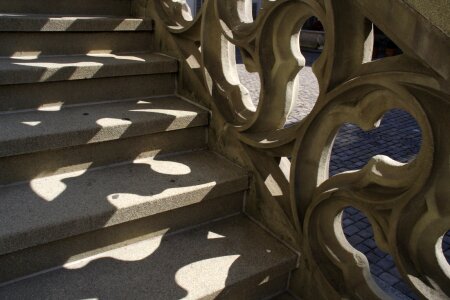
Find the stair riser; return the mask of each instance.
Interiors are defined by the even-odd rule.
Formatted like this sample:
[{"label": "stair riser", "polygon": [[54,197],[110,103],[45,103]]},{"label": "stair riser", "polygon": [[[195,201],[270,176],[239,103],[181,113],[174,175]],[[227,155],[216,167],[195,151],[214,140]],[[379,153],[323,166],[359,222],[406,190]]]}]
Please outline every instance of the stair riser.
[{"label": "stair riser", "polygon": [[170,73],[178,71],[178,63],[174,60],[159,56],[153,56],[150,58],[144,54],[140,53],[134,55],[116,56],[112,54],[104,58],[105,54],[92,55],[88,56],[66,56],[62,59],[60,55],[53,59],[47,56],[29,61],[30,60],[13,59],[4,64],[4,68],[0,68],[0,85],[7,85],[46,82],[68,81],[101,78],[140,75]]},{"label": "stair riser", "polygon": [[131,0],[63,0],[0,0],[0,13],[22,13],[45,14],[63,14],[74,15],[78,14],[93,15],[104,15],[129,16],[131,12]]},{"label": "stair riser", "polygon": [[207,133],[205,127],[194,127],[185,129],[165,132],[131,138],[74,147],[58,150],[41,152],[24,155],[20,155],[0,158],[0,170],[8,170],[8,172],[0,172],[0,185],[4,185],[48,176],[83,170],[136,159],[187,151],[206,148],[206,137]]},{"label": "stair riser", "polygon": [[142,31],[151,31],[153,28],[153,22],[149,19],[126,17],[98,16],[57,16],[53,15],[17,14],[0,14],[0,32],[112,32],[123,31],[127,32]]},{"label": "stair riser", "polygon": [[[261,274],[252,278],[250,278],[227,288],[219,293],[204,298],[201,300],[226,299],[240,299],[251,300],[270,299],[274,296],[286,290],[289,279],[289,273],[284,273],[268,272],[265,274]],[[296,264],[292,261],[292,265]]]},{"label": "stair riser", "polygon": [[4,282],[27,275],[75,261],[112,249],[155,236],[166,235],[180,229],[196,225],[218,218],[241,212],[244,192],[233,194],[209,200],[156,215],[91,232],[81,235],[30,248],[5,255],[0,256],[0,282]]},{"label": "stair riser", "polygon": [[146,98],[152,96],[156,96],[173,94],[175,90],[175,73],[168,73],[166,74],[159,74],[118,77],[103,78],[86,80],[80,80],[27,84],[0,86],[0,111],[6,111],[26,109],[35,109],[50,104],[60,103],[66,105],[90,103],[97,102],[138,98]]},{"label": "stair riser", "polygon": [[153,33],[149,32],[81,32],[61,33],[57,32],[45,33],[32,33],[16,32],[6,33],[2,32],[0,36],[2,43],[0,50],[0,56],[11,57],[33,56],[54,55],[70,55],[94,53],[108,53],[137,52],[152,51],[153,39]]}]

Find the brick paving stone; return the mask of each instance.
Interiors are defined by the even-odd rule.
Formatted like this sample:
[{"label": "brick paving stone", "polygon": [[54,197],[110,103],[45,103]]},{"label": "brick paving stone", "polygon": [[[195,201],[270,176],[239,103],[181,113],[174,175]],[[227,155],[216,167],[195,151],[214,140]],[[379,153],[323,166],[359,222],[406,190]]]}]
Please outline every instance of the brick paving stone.
[{"label": "brick paving stone", "polygon": [[353,225],[351,225],[346,227],[345,226],[345,231],[347,234],[352,236],[360,231],[361,230],[357,227]]},{"label": "brick paving stone", "polygon": [[412,292],[411,287],[404,282],[403,281],[399,281],[401,282],[396,283],[393,287],[397,290],[401,292],[406,296],[413,300],[418,300],[419,298]]},{"label": "brick paving stone", "polygon": [[357,235],[353,235],[347,238],[350,243],[350,244],[355,245],[360,244],[358,243],[364,242],[364,239],[361,237]]},{"label": "brick paving stone", "polygon": [[394,265],[394,263],[392,259],[388,256],[387,257],[380,259],[377,263],[377,265],[384,269],[384,270],[389,271]]},{"label": "brick paving stone", "polygon": [[[339,131],[332,149],[330,164],[330,176],[347,171],[361,169],[373,156],[381,154],[403,163],[413,160],[420,149],[421,143],[421,131],[415,119],[405,111],[394,109],[384,115],[378,128],[366,132],[352,124],[343,124]],[[372,274],[396,277],[398,281],[393,285],[375,277],[378,284],[387,292],[397,299],[418,299],[401,277],[391,257],[379,249],[374,241],[373,234],[369,221],[360,211],[352,207],[347,207],[344,212],[342,219],[345,234],[349,242],[368,257]],[[318,53],[304,52],[307,64],[299,73],[300,81],[297,100],[295,106],[287,121],[286,126],[290,126],[304,118],[312,109],[318,96],[319,90],[318,84],[310,66],[319,55]],[[258,74],[246,72],[244,65],[238,64],[237,68],[241,83],[247,87],[255,105],[258,105],[260,86]],[[442,242],[443,252],[450,265],[450,232],[446,233]],[[393,278],[387,281],[395,282]]]},{"label": "brick paving stone", "polygon": [[367,223],[366,223],[362,221],[366,218],[362,219],[355,223],[354,226],[358,228],[361,231],[365,229],[369,226]]},{"label": "brick paving stone", "polygon": [[374,240],[372,239],[366,239],[365,241],[364,239],[364,244],[368,247],[372,249],[377,248],[377,246]]},{"label": "brick paving stone", "polygon": [[367,229],[363,229],[358,232],[358,235],[365,239],[372,238],[373,236],[373,232],[371,230]]},{"label": "brick paving stone", "polygon": [[371,264],[370,266],[370,270],[372,274],[377,276],[384,272],[384,270],[376,265],[377,264]]},{"label": "brick paving stone", "polygon": [[393,286],[397,283],[399,282],[399,278],[396,277],[389,273],[383,272],[385,273],[380,274],[378,277],[390,285]]},{"label": "brick paving stone", "polygon": [[[370,252],[367,254],[366,255],[369,261],[370,262],[377,265],[378,266],[379,266],[378,262],[382,259],[376,255],[372,252]],[[384,268],[381,269],[385,270]]]},{"label": "brick paving stone", "polygon": [[342,222],[345,227],[346,227],[354,223],[354,221],[352,219],[348,218],[347,218],[342,221]]},{"label": "brick paving stone", "polygon": [[372,250],[374,254],[381,258],[382,258],[386,257],[387,253],[383,251],[381,251],[381,250],[377,248]]},{"label": "brick paving stone", "polygon": [[389,271],[390,274],[395,277],[400,278],[401,278],[401,274],[399,272],[397,268],[391,268]]},{"label": "brick paving stone", "polygon": [[372,249],[368,248],[368,247],[361,243],[356,246],[357,250],[358,250],[363,253],[366,254],[372,251]]}]

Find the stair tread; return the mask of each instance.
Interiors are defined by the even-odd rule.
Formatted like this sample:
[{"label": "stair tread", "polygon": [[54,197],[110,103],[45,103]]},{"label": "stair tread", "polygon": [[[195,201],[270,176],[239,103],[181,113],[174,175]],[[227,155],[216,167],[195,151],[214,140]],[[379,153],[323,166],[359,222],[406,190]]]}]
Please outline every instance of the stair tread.
[{"label": "stair tread", "polygon": [[106,141],[166,131],[176,130],[191,127],[208,125],[208,116],[207,111],[174,96],[167,97],[153,98],[120,102],[110,102],[78,106],[59,107],[55,106],[44,107],[39,110],[23,111],[2,114],[0,118],[0,157],[22,154]]},{"label": "stair tread", "polygon": [[45,14],[70,14],[68,15],[79,14],[106,15],[126,16],[131,14],[131,0],[75,0],[32,0],[34,1],[26,0],[2,0],[0,3],[0,12],[7,13],[14,13],[25,14],[29,13],[34,14],[38,13]]},{"label": "stair tread", "polygon": [[244,190],[248,188],[248,176],[245,171],[217,154],[205,150],[168,156],[140,159],[130,163],[63,174],[33,180],[29,182],[0,187],[0,255],[28,247],[48,242],[164,212]]},{"label": "stair tread", "polygon": [[[19,299],[38,298],[61,299],[67,298],[80,299],[147,299],[151,294],[151,299],[201,299],[227,295],[227,288],[244,282],[244,289],[251,289],[263,285],[266,281],[282,274],[286,274],[295,268],[296,255],[286,247],[245,217],[241,215],[203,225],[197,228],[140,241],[101,254],[88,259],[68,264],[62,268],[5,286],[0,289],[0,298],[7,298],[11,297]],[[257,283],[246,285],[250,280]]]},{"label": "stair tread", "polygon": [[0,14],[0,32],[34,32],[38,31],[51,32],[82,31],[148,31],[153,29],[152,21],[149,19],[145,19],[129,17],[105,16],[100,16],[90,15],[86,16],[82,15],[78,16],[58,15],[26,14]]},{"label": "stair tread", "polygon": [[177,72],[178,64],[176,60],[167,56],[155,53],[131,53],[115,54],[97,53],[93,54],[62,56],[53,56],[31,57],[0,58],[0,85],[30,83],[57,81],[74,80],[108,77],[138,75]]}]

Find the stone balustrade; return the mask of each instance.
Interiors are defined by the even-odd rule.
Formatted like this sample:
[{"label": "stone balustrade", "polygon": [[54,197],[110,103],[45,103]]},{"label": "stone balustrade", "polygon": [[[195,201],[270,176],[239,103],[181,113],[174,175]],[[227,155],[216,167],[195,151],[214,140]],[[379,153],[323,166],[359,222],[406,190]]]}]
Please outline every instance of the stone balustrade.
[{"label": "stone balustrade", "polygon": [[[138,0],[135,7],[138,13],[153,18],[162,53],[177,57],[180,62],[178,93],[209,108],[212,112],[209,139],[210,146],[251,171],[252,180],[245,207],[247,213],[301,254],[298,270],[291,275],[290,290],[304,299],[386,299],[390,297],[372,279],[367,258],[346,240],[341,221],[344,208],[351,206],[364,213],[372,225],[377,246],[392,256],[401,275],[418,296],[429,299],[448,299],[450,295],[450,268],[442,252],[442,237],[450,228],[450,41],[448,28],[450,13],[434,13],[437,0],[428,2],[396,0],[264,0],[257,17],[253,20],[251,0],[205,0],[200,14],[193,18],[184,0]],[[335,136],[343,124],[352,123],[365,130],[376,128],[384,114],[393,109],[400,109],[410,114],[420,127],[422,142],[420,150],[413,161],[401,163],[383,155],[374,156],[362,169],[329,176],[329,162]],[[293,107],[299,82],[299,72],[305,65],[299,42],[301,25],[311,16],[316,16],[324,26],[324,50],[312,67],[319,84],[320,94],[310,114],[292,126],[284,126]],[[239,79],[236,67],[236,47],[240,50],[247,71],[257,73],[262,84],[258,104],[254,106],[249,92]],[[374,23],[401,49],[403,54],[372,61]]]}]

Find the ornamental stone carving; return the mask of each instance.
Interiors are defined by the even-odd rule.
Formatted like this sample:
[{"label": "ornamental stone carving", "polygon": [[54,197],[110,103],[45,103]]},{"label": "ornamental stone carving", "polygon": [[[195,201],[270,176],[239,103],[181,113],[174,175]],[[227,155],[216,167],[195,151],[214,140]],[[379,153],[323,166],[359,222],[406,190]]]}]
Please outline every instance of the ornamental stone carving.
[{"label": "ornamental stone carving", "polygon": [[[212,112],[210,135],[210,146],[248,169],[252,175],[252,185],[246,201],[246,212],[301,254],[298,269],[291,278],[291,290],[304,299],[384,299],[389,298],[375,283],[370,274],[367,258],[348,243],[342,230],[341,217],[344,208],[350,206],[360,209],[370,220],[378,247],[392,255],[401,274],[419,296],[430,299],[448,299],[450,295],[450,268],[443,255],[440,240],[450,227],[450,39],[447,31],[430,17],[403,0],[264,0],[256,20],[252,16],[251,0],[205,0],[200,14],[194,17],[184,0],[136,1],[135,10],[154,19],[162,51],[180,60],[179,94],[208,107]],[[353,123],[365,130],[376,128],[385,113],[394,108],[405,110],[416,119],[422,131],[422,144],[418,156],[410,163],[401,163],[381,155],[375,156],[361,169],[329,177],[329,161],[334,139],[343,123]],[[299,43],[300,29],[310,16],[316,16],[323,24],[325,31],[325,44],[321,56],[312,66],[319,83],[320,93],[314,108],[307,117],[289,128],[284,126],[295,101],[300,70],[306,65]],[[383,30],[402,50],[402,55],[372,61],[373,23]],[[238,79],[235,56],[237,47],[241,53],[246,69],[259,75],[261,86],[258,105],[254,105],[246,88]]]}]

